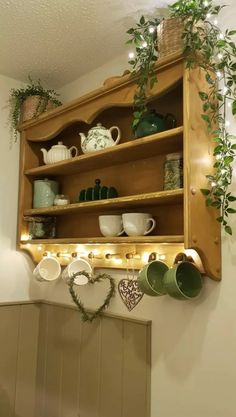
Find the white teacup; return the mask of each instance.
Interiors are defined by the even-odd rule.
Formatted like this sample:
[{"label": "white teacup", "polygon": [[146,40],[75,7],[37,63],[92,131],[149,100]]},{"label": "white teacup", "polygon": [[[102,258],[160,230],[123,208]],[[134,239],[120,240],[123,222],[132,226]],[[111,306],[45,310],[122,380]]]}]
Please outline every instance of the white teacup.
[{"label": "white teacup", "polygon": [[99,216],[99,225],[102,235],[106,237],[119,236],[124,233],[123,225],[122,220],[122,216],[120,215],[101,215],[103,216]]},{"label": "white teacup", "polygon": [[147,213],[126,213],[122,215],[124,230],[128,236],[140,236],[149,234],[155,227],[156,226],[156,222],[151,216],[151,214]]},{"label": "white teacup", "polygon": [[[85,260],[81,259],[77,259],[77,260],[72,261],[64,270],[62,274],[62,279],[67,283],[69,283],[69,281],[75,273],[77,273],[84,270],[85,271],[89,274],[91,274],[92,270],[92,268],[90,264]],[[77,285],[84,285],[88,283],[88,278],[84,275],[79,275],[75,278],[74,283]]]},{"label": "white teacup", "polygon": [[53,281],[59,278],[59,277],[61,273],[61,268],[60,264],[58,260],[54,258],[47,257],[42,259],[36,267],[33,272],[34,277],[38,280],[41,281]]}]

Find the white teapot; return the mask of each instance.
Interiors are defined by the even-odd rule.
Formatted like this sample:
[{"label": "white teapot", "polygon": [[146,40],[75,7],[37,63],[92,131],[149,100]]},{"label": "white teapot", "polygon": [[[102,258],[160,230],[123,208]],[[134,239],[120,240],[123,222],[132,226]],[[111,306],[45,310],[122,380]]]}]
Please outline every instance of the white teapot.
[{"label": "white teapot", "polygon": [[[89,130],[87,137],[86,137],[84,133],[79,133],[79,134],[81,138],[81,147],[83,152],[86,153],[102,150],[106,148],[111,147],[119,143],[121,134],[120,129],[116,126],[110,127],[112,128],[107,129],[100,124],[102,123],[98,123],[97,126],[94,127]],[[112,133],[115,129],[117,132],[117,138],[113,141],[112,134]]]},{"label": "white teapot", "polygon": [[73,149],[75,152],[75,156],[79,155],[78,154],[78,149],[74,146],[73,146],[68,149],[64,144],[63,146],[63,142],[58,142],[58,144],[51,147],[49,151],[43,148],[41,150],[43,154],[43,159],[45,164],[50,164],[58,162],[64,160],[72,158],[72,153]]}]

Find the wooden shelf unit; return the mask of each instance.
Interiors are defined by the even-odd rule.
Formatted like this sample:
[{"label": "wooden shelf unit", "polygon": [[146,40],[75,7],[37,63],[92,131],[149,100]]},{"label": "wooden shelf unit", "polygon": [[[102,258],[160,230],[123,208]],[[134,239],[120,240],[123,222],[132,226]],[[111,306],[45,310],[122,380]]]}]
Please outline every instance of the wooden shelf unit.
[{"label": "wooden shelf unit", "polygon": [[[206,208],[200,189],[206,186],[205,174],[211,174],[213,165],[212,146],[204,122],[201,118],[202,105],[198,92],[206,88],[205,78],[199,69],[189,71],[185,69],[182,57],[178,55],[171,58],[160,61],[156,69],[158,82],[149,94],[149,108],[154,108],[162,114],[171,113],[175,115],[177,120],[177,128],[138,139],[134,138],[132,130],[132,108],[133,98],[136,88],[135,79],[125,75],[118,81],[110,84],[23,124],[19,128],[21,135],[20,186],[19,200],[18,247],[29,252],[34,260],[38,261],[42,253],[36,248],[42,246],[44,251],[59,245],[58,251],[67,249],[70,253],[78,245],[105,248],[110,245],[117,251],[137,251],[142,256],[142,252],[148,250],[157,252],[165,248],[165,256],[171,263],[174,258],[174,250],[194,250],[201,259],[206,274],[214,279],[219,280],[221,276],[220,235],[220,226],[216,221],[217,213],[211,208]],[[98,216],[102,214],[120,214],[132,210],[151,213],[157,219],[157,225],[151,236],[105,238],[101,236],[98,225]],[[107,128],[118,124],[122,133],[121,143],[111,148],[89,154],[83,154],[81,150],[79,132],[87,134],[88,130],[100,121]],[[32,209],[33,189],[33,180],[46,177],[57,180],[61,186],[61,193],[68,194],[72,203],[68,206]],[[166,155],[174,152],[183,152],[184,160],[184,189],[163,191],[163,168]],[[57,216],[57,238],[50,240],[28,240],[28,223],[24,220],[24,216]],[[117,187],[119,198],[89,202],[74,203],[80,190],[89,187],[93,187],[95,178],[100,178],[103,185]],[[44,165],[41,148],[49,149],[60,140],[68,147],[75,145],[79,150],[79,156],[72,159],[49,165]],[[96,262],[99,267],[117,267],[106,261]],[[137,265],[142,266],[141,260]]]}]

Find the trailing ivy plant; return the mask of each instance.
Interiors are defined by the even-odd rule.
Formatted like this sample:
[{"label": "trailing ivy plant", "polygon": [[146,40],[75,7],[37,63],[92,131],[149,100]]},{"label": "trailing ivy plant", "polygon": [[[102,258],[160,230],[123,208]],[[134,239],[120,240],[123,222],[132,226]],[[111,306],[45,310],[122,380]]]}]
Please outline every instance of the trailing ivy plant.
[{"label": "trailing ivy plant", "polygon": [[21,110],[22,105],[26,98],[32,96],[39,96],[40,98],[33,117],[37,117],[38,116],[45,111],[48,104],[50,102],[56,107],[62,104],[58,99],[58,94],[52,89],[45,89],[42,85],[40,80],[34,82],[29,76],[29,82],[25,87],[17,89],[10,89],[9,106],[9,120],[10,126],[14,136],[15,142],[17,139],[17,127],[20,120]]},{"label": "trailing ivy plant", "polygon": [[[233,143],[236,139],[229,131],[230,124],[227,120],[227,109],[231,109],[233,115],[236,115],[236,46],[234,40],[235,30],[222,32],[217,25],[217,17],[224,6],[215,6],[212,0],[180,0],[169,6],[171,18],[180,17],[183,22],[183,52],[187,68],[192,68],[197,65],[203,69],[208,86],[207,91],[199,91],[203,106],[202,118],[206,123],[208,131],[216,145],[214,151],[216,161],[214,165],[215,170],[213,175],[207,175],[208,187],[201,190],[206,198],[206,205],[220,210],[220,216],[216,218],[223,226],[227,233],[232,234],[232,230],[228,223],[229,216],[236,211],[231,205],[236,199],[229,189],[232,181],[233,164],[235,156],[236,143]],[[139,83],[143,78],[142,72],[145,76],[145,81],[148,76],[145,64],[139,59],[141,55],[137,54],[130,63],[139,71]],[[153,22],[141,19],[139,25],[145,24],[145,29],[148,33],[148,27],[152,27]],[[154,51],[154,60],[149,74],[153,80],[153,71],[156,59],[156,54]],[[136,29],[131,29],[127,32],[137,38]],[[141,87],[145,89],[149,81],[146,81]],[[155,38],[150,38],[150,42],[155,43]],[[148,63],[153,61],[148,54]],[[133,105],[137,105],[136,96]],[[153,49],[148,45],[150,53]],[[141,90],[140,84],[138,92]]]},{"label": "trailing ivy plant", "polygon": [[130,28],[127,32],[130,36],[130,39],[125,43],[134,45],[135,51],[129,54],[129,63],[132,67],[132,74],[137,76],[137,89],[134,96],[134,112],[133,114],[134,118],[132,126],[135,129],[143,115],[147,110],[147,92],[148,86],[151,90],[157,81],[156,75],[154,72],[155,65],[157,60],[157,52],[155,47],[157,34],[156,27],[160,24],[160,19],[155,18],[152,20],[147,20],[143,15],[134,28]]}]

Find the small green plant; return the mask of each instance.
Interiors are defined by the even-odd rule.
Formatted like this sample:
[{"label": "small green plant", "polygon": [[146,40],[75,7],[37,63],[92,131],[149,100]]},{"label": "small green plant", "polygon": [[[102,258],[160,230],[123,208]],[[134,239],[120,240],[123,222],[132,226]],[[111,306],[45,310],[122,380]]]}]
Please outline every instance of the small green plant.
[{"label": "small green plant", "polygon": [[[223,226],[227,233],[232,234],[232,230],[228,223],[229,216],[236,211],[231,205],[236,199],[229,189],[232,181],[233,164],[235,157],[236,143],[233,143],[236,139],[229,131],[230,124],[227,118],[228,109],[231,109],[232,115],[236,115],[236,46],[234,40],[235,30],[227,30],[223,33],[218,26],[217,17],[224,6],[215,6],[212,0],[180,0],[169,6],[170,17],[182,19],[184,27],[183,32],[183,52],[187,68],[192,68],[197,65],[204,71],[208,87],[207,91],[200,91],[199,95],[203,104],[202,118],[206,123],[208,131],[216,145],[214,151],[215,160],[214,167],[214,175],[207,176],[209,186],[201,190],[206,199],[206,205],[220,210],[220,215],[216,218]],[[156,53],[154,50],[153,59],[148,55],[147,62],[141,60],[138,52],[129,63],[138,69],[139,84],[139,90],[145,89],[149,82],[145,79],[153,80],[153,72],[156,59]],[[148,21],[141,19],[145,24],[146,32],[153,25],[153,21]],[[135,34],[137,29],[129,29],[128,34]],[[150,54],[154,47],[148,45]],[[155,39],[150,37],[150,42],[156,43]],[[134,96],[134,107],[138,104]],[[144,92],[143,101],[147,101]],[[149,62],[154,62],[151,68]],[[150,67],[149,73],[146,64]],[[134,114],[134,125],[136,123]]]},{"label": "small green plant", "polygon": [[48,104],[50,102],[56,107],[62,104],[57,98],[59,94],[52,89],[46,89],[41,85],[41,81],[34,82],[29,76],[29,84],[22,88],[10,90],[9,105],[10,110],[9,113],[9,121],[10,125],[15,141],[17,140],[17,127],[20,121],[21,109],[23,103],[27,97],[34,96],[39,96],[39,100],[33,116],[34,117],[38,116],[45,111]]}]

